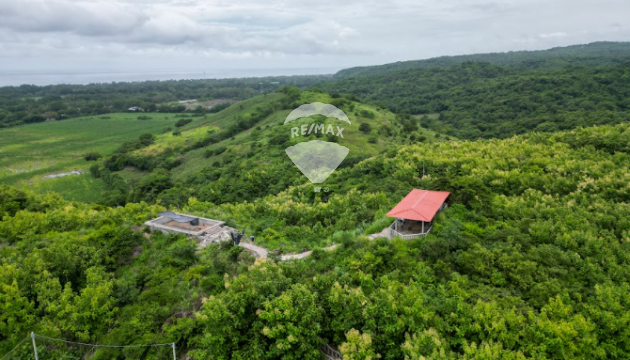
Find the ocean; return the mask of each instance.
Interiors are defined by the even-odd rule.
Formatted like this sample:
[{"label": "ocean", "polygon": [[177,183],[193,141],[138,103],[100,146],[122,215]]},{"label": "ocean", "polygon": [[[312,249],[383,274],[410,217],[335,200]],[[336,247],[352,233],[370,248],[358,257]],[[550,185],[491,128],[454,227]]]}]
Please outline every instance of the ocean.
[{"label": "ocean", "polygon": [[203,71],[144,72],[61,72],[53,73],[31,72],[17,72],[13,73],[0,71],[0,86],[17,86],[25,84],[34,85],[79,84],[123,82],[133,82],[159,80],[216,79],[279,76],[302,75],[317,75],[332,74],[341,69],[337,68],[304,68],[302,69],[238,69]]}]

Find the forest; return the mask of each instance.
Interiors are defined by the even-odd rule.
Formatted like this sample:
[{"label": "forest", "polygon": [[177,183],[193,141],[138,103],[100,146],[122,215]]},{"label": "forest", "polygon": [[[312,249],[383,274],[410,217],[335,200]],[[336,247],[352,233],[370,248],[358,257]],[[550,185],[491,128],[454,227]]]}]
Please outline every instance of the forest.
[{"label": "forest", "polygon": [[526,51],[513,51],[505,53],[494,53],[451,56],[444,56],[422,60],[400,61],[388,64],[360,67],[355,67],[341,70],[334,75],[334,79],[340,79],[379,75],[400,70],[417,69],[423,69],[456,65],[468,62],[484,62],[499,66],[506,66],[524,69],[543,69],[560,68],[570,66],[592,66],[615,65],[626,63],[630,53],[630,42],[608,42],[602,41],[587,44],[553,48],[548,50]]},{"label": "forest", "polygon": [[[547,132],[572,129],[577,127],[627,122],[630,108],[630,91],[626,85],[630,78],[630,63],[597,67],[572,66],[555,69],[523,69],[476,62],[469,62],[458,65],[425,69],[411,69],[384,73],[379,75],[351,78],[318,84],[314,88],[333,93],[351,93],[364,101],[377,104],[399,114],[416,115],[422,118],[422,126],[463,139],[490,138],[504,138],[532,131]],[[428,114],[439,115],[437,119],[424,118]]]},{"label": "forest", "polygon": [[[298,77],[233,80],[213,80],[0,88],[4,129],[0,129],[0,170],[11,173],[0,177],[0,354],[2,360],[33,359],[31,332],[36,333],[39,359],[172,359],[173,343],[179,359],[324,359],[321,348],[328,345],[349,360],[630,359],[630,145],[629,98],[630,62],[622,44],[601,43],[532,53],[489,54],[343,71],[332,77]],[[188,236],[153,232],[143,224],[165,209],[222,221],[279,254],[313,250],[311,257],[281,262],[277,255],[259,259],[229,241],[204,246]],[[447,209],[439,213],[428,236],[412,240],[369,238],[395,221],[385,215],[413,188],[450,192]],[[314,139],[338,142],[351,152],[324,184],[328,191],[317,192],[285,154],[286,147]],[[283,121],[296,106],[318,101],[341,108],[351,120],[341,139],[317,133],[293,139]],[[159,110],[162,105],[193,98],[242,100],[213,111]],[[82,110],[58,121],[30,124],[15,113],[37,115],[54,102]],[[45,174],[80,169],[81,174],[48,180]],[[333,120],[317,116],[296,121],[292,126]],[[118,113],[129,106],[143,106],[145,113]],[[333,251],[321,250],[332,244],[340,245]]]},{"label": "forest", "polygon": [[[141,202],[115,208],[68,202],[55,195],[38,196],[10,187],[2,186],[0,236],[7,242],[2,246],[0,336],[6,352],[30,331],[70,340],[108,344],[160,343],[173,342],[192,359],[281,358],[321,359],[317,347],[323,344],[338,346],[344,358],[355,359],[584,359],[627,358],[630,354],[627,329],[630,306],[629,221],[625,218],[630,197],[628,170],[630,127],[626,124],[547,134],[532,134],[505,140],[457,141],[402,146],[399,150],[380,154],[334,174],[334,193],[314,195],[306,183],[250,202],[217,205],[192,198],[181,208],[184,212],[237,221],[245,226],[264,220],[267,231],[287,242],[309,232],[343,245],[333,253],[317,252],[305,260],[279,263],[254,259],[229,244],[210,246],[197,253],[194,241],[178,235],[147,234],[140,225],[164,207]],[[365,235],[388,223],[383,214],[412,187],[452,191],[452,206],[440,215],[429,237],[414,241],[366,240]],[[138,353],[104,349],[95,351],[91,359],[136,358]],[[80,354],[81,349],[70,346],[45,346],[46,354],[53,358]],[[157,351],[141,355],[148,360],[165,356]],[[24,348],[23,358],[33,349]]]},{"label": "forest", "polygon": [[17,125],[41,122],[51,119],[60,120],[82,116],[99,115],[116,112],[124,112],[133,107],[139,107],[148,112],[180,113],[185,111],[185,106],[169,106],[169,102],[192,99],[203,100],[223,99],[242,100],[262,93],[275,91],[280,86],[295,86],[303,88],[326,78],[325,76],[279,76],[275,77],[240,79],[214,79],[196,80],[150,81],[130,83],[126,82],[82,85],[56,85],[42,86],[28,85],[0,87],[0,128]]}]

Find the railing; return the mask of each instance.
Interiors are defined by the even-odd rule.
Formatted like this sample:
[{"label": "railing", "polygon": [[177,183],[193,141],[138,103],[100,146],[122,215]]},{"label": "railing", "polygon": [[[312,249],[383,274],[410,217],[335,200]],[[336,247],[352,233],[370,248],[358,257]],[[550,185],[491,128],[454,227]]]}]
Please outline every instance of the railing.
[{"label": "railing", "polygon": [[417,238],[424,237],[429,233],[432,228],[432,224],[425,232],[426,233],[412,234],[403,234],[395,230],[396,220],[389,228],[389,232],[390,238],[399,237],[404,240],[409,240]]},{"label": "railing", "polygon": [[320,351],[323,353],[327,360],[343,360],[343,358],[342,354],[335,350],[327,344],[325,344],[320,347]]}]

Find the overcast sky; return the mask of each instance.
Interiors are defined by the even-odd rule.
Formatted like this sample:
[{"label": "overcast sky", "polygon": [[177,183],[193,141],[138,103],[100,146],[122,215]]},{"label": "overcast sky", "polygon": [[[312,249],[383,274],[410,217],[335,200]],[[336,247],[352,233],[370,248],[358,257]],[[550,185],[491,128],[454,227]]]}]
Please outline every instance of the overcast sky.
[{"label": "overcast sky", "polygon": [[630,41],[630,0],[460,0],[428,1],[410,0],[232,0],[228,1],[170,0],[0,0],[0,72],[40,71],[45,72],[212,71],[247,69],[331,69],[398,61],[448,55],[546,48],[604,40]]}]

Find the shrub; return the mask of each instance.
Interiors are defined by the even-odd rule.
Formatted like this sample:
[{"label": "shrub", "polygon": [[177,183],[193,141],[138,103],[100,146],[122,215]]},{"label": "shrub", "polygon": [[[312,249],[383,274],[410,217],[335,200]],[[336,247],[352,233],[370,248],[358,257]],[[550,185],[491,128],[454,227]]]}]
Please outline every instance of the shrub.
[{"label": "shrub", "polygon": [[180,128],[178,127],[182,127],[192,122],[192,119],[180,119],[175,123],[175,127]]},{"label": "shrub", "polygon": [[84,158],[87,161],[96,161],[101,158],[102,158],[102,154],[96,152],[92,152],[85,155]]},{"label": "shrub", "polygon": [[372,130],[372,128],[370,124],[366,123],[361,123],[359,127],[359,130],[366,134],[370,134]]},{"label": "shrub", "polygon": [[272,145],[283,145],[287,143],[290,139],[289,135],[287,134],[282,133],[275,136],[269,140],[269,144]]},{"label": "shrub", "polygon": [[155,139],[154,135],[153,135],[149,133],[144,133],[146,134],[142,134],[139,138],[139,141],[142,146],[146,146],[150,145],[154,143]]},{"label": "shrub", "polygon": [[[216,113],[221,111],[231,106],[231,103],[221,103],[210,108],[207,112],[212,113]],[[242,108],[242,105],[241,106]]]},{"label": "shrub", "polygon": [[365,109],[361,109],[359,113],[360,116],[363,117],[370,119],[374,119],[375,117],[375,116],[374,112]]}]

